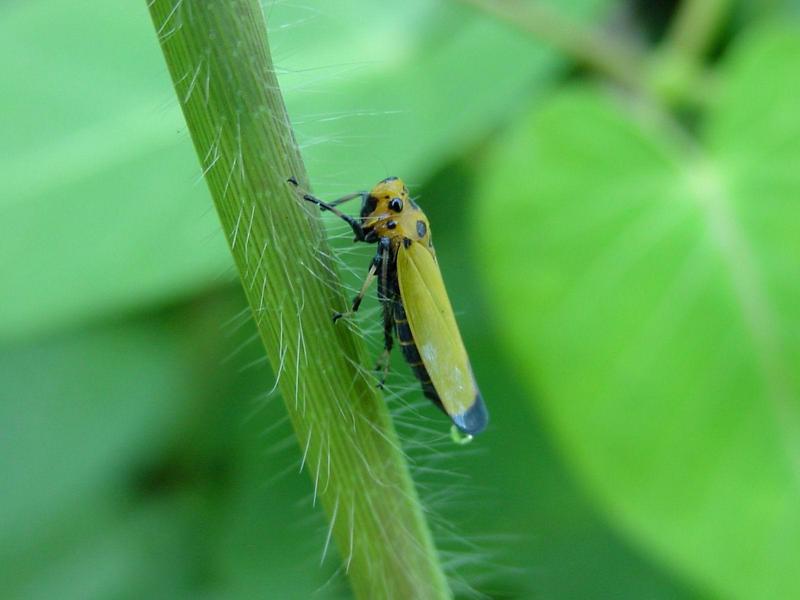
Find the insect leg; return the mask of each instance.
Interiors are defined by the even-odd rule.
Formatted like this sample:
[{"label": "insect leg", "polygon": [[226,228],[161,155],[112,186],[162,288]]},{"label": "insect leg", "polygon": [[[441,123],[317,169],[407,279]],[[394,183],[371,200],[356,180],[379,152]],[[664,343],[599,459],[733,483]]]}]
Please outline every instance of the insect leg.
[{"label": "insect leg", "polygon": [[343,317],[352,315],[358,310],[366,292],[376,277],[382,261],[383,250],[380,246],[378,252],[372,260],[367,276],[359,292],[355,297],[352,303],[351,309],[345,313],[335,313],[333,319],[334,323]]},{"label": "insect leg", "polygon": [[383,311],[384,333],[384,350],[374,369],[382,371],[378,387],[383,387],[389,371],[391,352],[394,340],[393,333],[395,325],[394,318],[394,291],[389,280],[390,246],[390,242],[387,238],[383,238],[380,243],[379,252],[383,252],[383,258],[381,262],[378,289],[379,299],[382,305]]},{"label": "insect leg", "polygon": [[[332,203],[328,203],[310,194],[303,194],[303,199],[318,205],[322,211],[328,210],[349,224],[353,230],[357,241],[365,241],[366,234],[359,220],[343,213],[335,207],[335,205],[363,195],[360,191],[358,194],[343,197],[337,200]],[[296,187],[300,187],[296,177],[291,177],[287,181]]]},{"label": "insect leg", "polygon": [[362,192],[357,192],[343,196],[329,203],[332,206],[337,206],[348,201],[352,200],[356,198],[361,198],[363,203],[363,199],[368,195],[368,192],[360,191]]}]

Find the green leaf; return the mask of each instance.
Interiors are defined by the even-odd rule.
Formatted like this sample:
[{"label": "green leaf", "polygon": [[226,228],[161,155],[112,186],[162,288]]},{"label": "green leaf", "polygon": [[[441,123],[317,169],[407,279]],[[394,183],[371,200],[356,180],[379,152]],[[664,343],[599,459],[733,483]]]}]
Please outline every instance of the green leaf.
[{"label": "green leaf", "polygon": [[[525,389],[504,357],[497,328],[487,327],[486,315],[493,313],[476,264],[480,253],[469,233],[472,208],[480,201],[473,172],[464,165],[438,174],[420,192],[436,243],[437,257],[475,375],[490,411],[491,425],[472,446],[477,452],[446,452],[439,469],[428,477],[418,472],[415,478],[420,489],[449,490],[446,503],[428,505],[435,515],[440,510],[451,523],[457,523],[459,540],[475,540],[483,558],[459,570],[459,575],[482,591],[491,590],[496,598],[553,598],[558,600],[600,598],[647,600],[695,598],[695,594],[615,531],[566,469],[548,434],[545,420],[530,410]],[[470,476],[466,494],[459,494],[459,479],[449,479],[442,471]],[[408,369],[399,362],[389,378],[389,386]],[[423,414],[438,420],[438,409],[432,408]],[[439,543],[448,541],[448,534],[434,534]],[[404,433],[401,425],[401,438],[413,438],[413,432]],[[424,422],[415,414],[412,428]],[[476,519],[475,505],[482,506]],[[471,553],[456,545],[467,557]],[[492,540],[485,539],[486,533],[492,532]]]},{"label": "green leaf", "polygon": [[[186,517],[181,511],[184,507],[176,502],[159,501],[131,509],[110,501],[106,495],[90,497],[87,503],[66,514],[63,520],[43,533],[42,537],[26,540],[26,544],[4,557],[0,571],[4,584],[4,597],[28,600],[106,598],[183,597],[194,574],[191,569],[192,548],[186,542]],[[30,546],[30,541],[37,541],[37,545]]]},{"label": "green leaf", "polygon": [[137,3],[112,4],[97,1],[78,4],[59,0],[52,2],[5,3],[0,9],[0,53],[5,87],[14,92],[0,95],[0,126],[5,140],[0,158],[0,281],[7,292],[0,301],[0,338],[15,337],[82,319],[103,317],[196,290],[223,274],[230,261],[203,186],[199,185],[198,170],[166,77],[145,8]]},{"label": "green leaf", "polygon": [[159,321],[147,326],[126,325],[40,342],[0,348],[0,421],[3,425],[3,434],[0,438],[0,476],[5,484],[0,500],[0,522],[4,523],[0,540],[0,556],[5,560],[46,534],[65,513],[100,496],[106,497],[122,479],[121,470],[132,462],[144,460],[157,450],[165,434],[178,423],[189,395],[189,374],[180,353],[179,339]]},{"label": "green leaf", "polygon": [[[5,87],[15,93],[0,96],[0,123],[6,152],[0,155],[0,257],[0,282],[15,293],[3,297],[0,313],[0,338],[12,337],[184,296],[228,277],[230,262],[205,186],[199,185],[200,172],[143,7],[135,2],[119,6],[101,2],[39,1],[6,4],[0,10],[0,55]],[[526,37],[462,6],[418,0],[399,8],[365,1],[334,6],[321,0],[298,7],[277,3],[267,11],[288,104],[318,192],[326,194],[362,188],[392,172],[418,180],[480,137],[539,82],[540,86],[559,65],[558,57]],[[573,0],[568,6],[583,15],[600,0]],[[198,71],[195,89],[202,94],[205,76]]]},{"label": "green leaf", "polygon": [[800,89],[800,34],[795,30],[768,30],[750,36],[737,49],[720,75],[725,91],[698,144],[685,140],[673,127],[612,100],[595,89],[577,87],[559,94],[509,135],[486,170],[478,222],[482,261],[510,358],[547,415],[560,444],[576,470],[620,528],[702,588],[729,598],[800,596],[796,567],[800,560],[800,287],[796,271],[800,254],[800,111],[796,110]]}]

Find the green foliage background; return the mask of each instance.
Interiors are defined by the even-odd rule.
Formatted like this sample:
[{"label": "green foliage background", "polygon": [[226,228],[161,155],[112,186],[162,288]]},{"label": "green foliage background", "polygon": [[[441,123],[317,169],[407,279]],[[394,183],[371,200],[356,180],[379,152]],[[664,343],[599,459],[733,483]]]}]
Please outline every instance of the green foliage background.
[{"label": "green foliage background", "polygon": [[[493,421],[490,430],[465,451],[440,443],[448,425],[421,401],[400,360],[395,363],[393,408],[419,404],[418,414],[401,416],[401,433],[414,449],[415,465],[457,593],[467,595],[469,585],[494,598],[792,598],[800,594],[800,376],[800,108],[800,25],[792,3],[734,3],[721,12],[708,52],[687,56],[669,45],[673,7],[584,0],[551,3],[564,17],[630,41],[644,55],[643,99],[635,100],[539,36],[462,4],[415,0],[403,4],[310,1],[265,6],[274,58],[316,193],[330,198],[395,174],[406,178],[430,217],[444,274]],[[319,565],[326,532],[280,402],[266,398],[274,382],[253,331],[143,3],[36,1],[0,6],[0,42],[4,92],[0,97],[0,383],[0,576],[8,597],[349,597],[334,556]],[[371,251],[340,245],[355,285]],[[375,334],[368,308],[358,322]]]}]

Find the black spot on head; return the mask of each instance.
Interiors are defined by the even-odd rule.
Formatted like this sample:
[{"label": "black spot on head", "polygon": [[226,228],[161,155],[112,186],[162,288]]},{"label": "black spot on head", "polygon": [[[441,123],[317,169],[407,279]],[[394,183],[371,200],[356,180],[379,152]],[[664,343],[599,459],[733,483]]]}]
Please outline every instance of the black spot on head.
[{"label": "black spot on head", "polygon": [[397,225],[397,222],[393,220],[389,220],[386,225],[388,229],[395,229]]},{"label": "black spot on head", "polygon": [[402,211],[403,207],[403,202],[401,198],[396,197],[391,199],[389,203],[389,207],[392,211],[397,212]]},{"label": "black spot on head", "polygon": [[405,248],[407,248],[411,246],[412,240],[408,238],[404,238],[403,240],[403,244]]},{"label": "black spot on head", "polygon": [[362,205],[361,212],[361,216],[363,219],[375,211],[377,207],[378,200],[375,196],[367,195],[364,199]]}]

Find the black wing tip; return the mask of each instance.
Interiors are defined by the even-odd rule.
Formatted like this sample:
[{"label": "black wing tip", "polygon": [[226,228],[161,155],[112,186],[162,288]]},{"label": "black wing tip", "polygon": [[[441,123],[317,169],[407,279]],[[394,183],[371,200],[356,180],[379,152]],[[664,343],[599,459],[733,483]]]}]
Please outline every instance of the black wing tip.
[{"label": "black wing tip", "polygon": [[461,432],[470,435],[476,435],[480,433],[487,427],[489,420],[489,415],[480,393],[475,396],[475,401],[469,409],[462,413],[452,416],[452,421]]}]

